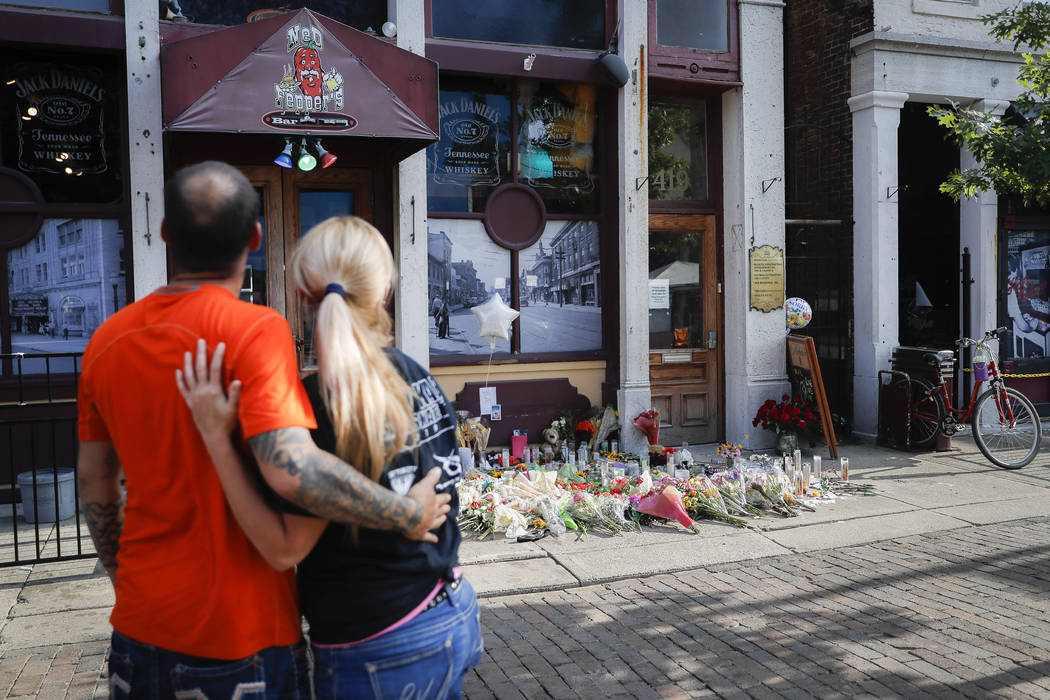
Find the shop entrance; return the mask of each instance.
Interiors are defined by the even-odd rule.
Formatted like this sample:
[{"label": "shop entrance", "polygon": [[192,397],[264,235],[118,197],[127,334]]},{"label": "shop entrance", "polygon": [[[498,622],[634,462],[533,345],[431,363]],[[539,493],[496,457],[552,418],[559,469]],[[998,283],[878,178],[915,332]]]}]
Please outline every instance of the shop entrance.
[{"label": "shop entrance", "polygon": [[317,365],[313,350],[313,325],[309,309],[297,296],[291,271],[286,264],[300,238],[314,225],[332,216],[356,215],[371,222],[373,213],[372,172],[367,169],[345,168],[309,171],[271,166],[242,166],[241,170],[252,183],[260,197],[262,208],[263,243],[259,250],[250,254],[241,295],[242,299],[274,308],[286,317],[297,341],[301,368]]},{"label": "shop entrance", "polygon": [[660,413],[660,443],[674,447],[682,443],[710,443],[718,440],[720,431],[720,409],[721,363],[719,334],[721,326],[715,236],[715,216],[709,215],[652,214],[649,220],[649,257],[650,379],[652,404]]}]

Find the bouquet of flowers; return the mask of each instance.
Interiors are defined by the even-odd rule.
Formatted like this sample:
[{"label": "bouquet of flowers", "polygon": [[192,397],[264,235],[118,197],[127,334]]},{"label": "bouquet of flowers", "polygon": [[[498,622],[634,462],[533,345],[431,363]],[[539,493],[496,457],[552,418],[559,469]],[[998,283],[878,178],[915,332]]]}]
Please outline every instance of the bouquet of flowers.
[{"label": "bouquet of flowers", "polygon": [[739,458],[742,454],[742,444],[736,443],[725,443],[719,444],[716,450],[717,455],[733,459]]},{"label": "bouquet of flowers", "polygon": [[657,445],[660,423],[659,419],[660,413],[653,408],[640,414],[634,420],[634,425],[638,427],[645,435],[650,445]]},{"label": "bouquet of flowers", "polygon": [[752,422],[753,426],[764,428],[779,433],[786,431],[794,432],[813,431],[819,424],[819,418],[813,403],[798,396],[790,396],[786,394],[781,397],[780,403],[770,399],[763,403]]}]

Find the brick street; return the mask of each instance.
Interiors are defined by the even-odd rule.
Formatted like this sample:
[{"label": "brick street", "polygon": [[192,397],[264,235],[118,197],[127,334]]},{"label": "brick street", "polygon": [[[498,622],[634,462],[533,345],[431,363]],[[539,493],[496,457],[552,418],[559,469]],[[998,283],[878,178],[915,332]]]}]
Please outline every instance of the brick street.
[{"label": "brick street", "polygon": [[467,698],[737,698],[982,697],[1050,698],[1050,518],[1035,518],[888,540],[872,544],[755,560],[559,591],[483,599],[486,658],[464,685]]}]

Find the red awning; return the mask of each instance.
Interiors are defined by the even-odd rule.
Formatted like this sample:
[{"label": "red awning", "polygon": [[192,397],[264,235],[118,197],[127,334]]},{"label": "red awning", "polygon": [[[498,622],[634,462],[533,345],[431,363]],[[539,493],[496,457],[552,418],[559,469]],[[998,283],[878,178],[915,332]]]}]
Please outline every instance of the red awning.
[{"label": "red awning", "polygon": [[438,122],[438,64],[304,8],[251,23],[212,31],[166,44],[162,47],[163,121],[167,130],[268,134],[291,136],[344,136],[386,139],[401,158],[437,140]]}]

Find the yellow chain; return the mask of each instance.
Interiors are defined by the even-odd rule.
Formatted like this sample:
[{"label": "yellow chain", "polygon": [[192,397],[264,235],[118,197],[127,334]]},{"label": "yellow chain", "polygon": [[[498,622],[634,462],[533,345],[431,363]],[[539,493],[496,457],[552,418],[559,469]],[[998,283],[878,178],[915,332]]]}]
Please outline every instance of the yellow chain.
[{"label": "yellow chain", "polygon": [[[1050,372],[1027,374],[1006,373],[1000,372],[998,376],[1005,378],[1031,378],[1050,377]],[[974,371],[972,368],[963,368],[961,371],[971,373]]]}]

